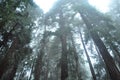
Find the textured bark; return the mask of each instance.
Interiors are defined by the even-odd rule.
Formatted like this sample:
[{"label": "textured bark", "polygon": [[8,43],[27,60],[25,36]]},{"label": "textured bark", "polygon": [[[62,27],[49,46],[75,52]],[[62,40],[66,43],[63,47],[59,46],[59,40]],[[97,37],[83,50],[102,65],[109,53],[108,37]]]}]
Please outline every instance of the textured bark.
[{"label": "textured bark", "polygon": [[14,80],[15,75],[18,67],[18,63],[15,63],[9,75],[8,74],[8,79],[5,80]]},{"label": "textured bark", "polygon": [[91,61],[89,56],[85,45],[84,42],[81,31],[80,32],[80,28],[79,30],[80,36],[83,47],[85,51],[85,53],[87,57],[87,58],[90,68],[92,74],[93,80],[97,80],[96,77],[95,72],[92,65]]},{"label": "textured bark", "polygon": [[93,25],[90,24],[87,18],[87,16],[85,16],[84,12],[80,11],[78,12],[80,13],[82,18],[86,25],[90,33],[92,38],[99,50],[101,55],[102,55],[103,58],[109,73],[112,80],[120,80],[120,73],[117,67],[116,66],[116,65],[113,59],[109,53],[107,49],[102,41],[98,35],[97,32],[93,31]]},{"label": "textured bark", "polygon": [[5,73],[1,79],[2,80],[14,80],[15,75],[18,67],[18,63],[16,63],[6,72],[8,73]]},{"label": "textured bark", "polygon": [[67,48],[66,44],[67,46],[66,41],[66,37],[67,36],[63,35],[61,37],[62,46],[62,50],[61,63],[61,80],[66,80],[67,76],[68,76],[68,72],[67,59]]},{"label": "textured bark", "polygon": [[2,76],[5,72],[6,74],[6,72],[9,68],[11,65],[11,64],[10,60],[13,59],[13,58],[15,54],[15,52],[14,52],[16,49],[18,43],[18,39],[16,38],[15,38],[11,46],[7,52],[5,56],[1,62],[0,63],[0,80]]},{"label": "textured bark", "polygon": [[36,61],[35,69],[34,73],[35,71],[34,76],[35,80],[40,80],[40,77],[42,69],[42,58],[44,54],[43,50],[41,48],[40,55],[39,53],[38,57]]},{"label": "textured bark", "polygon": [[46,37],[46,33],[44,33],[43,38],[41,41],[41,47],[40,51],[38,55],[38,59],[37,57],[35,66],[34,75],[35,80],[40,80],[41,73],[42,69],[43,61],[42,61],[44,54],[45,43]]},{"label": "textured bark", "polygon": [[60,11],[59,18],[60,16],[59,26],[60,24],[61,32],[60,37],[62,46],[62,50],[61,61],[61,80],[66,80],[68,76],[68,68],[67,55],[67,43],[66,38],[67,36],[65,30],[65,24],[62,11]]},{"label": "textured bark", "polygon": [[105,80],[111,80],[110,77],[109,73],[106,66],[101,55],[100,54],[99,50],[98,49],[96,45],[95,48],[98,54],[98,57],[102,64],[104,64],[103,66],[106,72],[106,77],[107,79]]},{"label": "textured bark", "polygon": [[71,34],[72,47],[74,49],[72,49],[74,53],[75,60],[76,64],[76,68],[75,71],[76,69],[76,74],[77,78],[76,79],[80,80],[81,79],[80,72],[80,67],[79,60],[78,56],[79,56],[77,52],[76,51],[75,44],[72,32],[71,32],[70,36]]},{"label": "textured bark", "polygon": [[120,53],[118,48],[112,43],[108,44],[110,45],[110,48],[114,54],[113,53],[114,57],[114,59],[118,64],[120,69]]}]

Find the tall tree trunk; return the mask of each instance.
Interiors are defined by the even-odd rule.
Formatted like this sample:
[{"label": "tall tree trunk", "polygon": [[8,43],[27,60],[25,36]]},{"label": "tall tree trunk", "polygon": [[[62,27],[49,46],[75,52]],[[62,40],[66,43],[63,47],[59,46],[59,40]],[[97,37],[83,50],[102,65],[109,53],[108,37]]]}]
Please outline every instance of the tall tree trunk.
[{"label": "tall tree trunk", "polygon": [[81,31],[80,32],[80,28],[79,30],[80,36],[83,47],[85,51],[85,53],[87,57],[87,58],[90,68],[92,74],[93,80],[97,80],[96,77],[95,72],[92,65],[91,61],[86,48],[84,42]]},{"label": "tall tree trunk", "polygon": [[35,68],[34,72],[34,76],[35,80],[40,80],[40,77],[42,69],[43,61],[42,61],[44,54],[45,42],[45,38],[44,36],[41,42],[42,45],[41,46],[40,53],[39,51],[38,58],[36,60]]},{"label": "tall tree trunk", "polygon": [[86,26],[88,29],[90,33],[92,38],[99,50],[101,55],[102,55],[102,56],[104,60],[109,73],[112,80],[120,80],[120,73],[117,67],[116,66],[116,65],[113,59],[106,48],[104,44],[98,35],[97,32],[93,31],[93,25],[91,25],[87,19],[87,18],[83,12],[81,11],[78,12],[80,13],[82,18],[86,25]]},{"label": "tall tree trunk", "polygon": [[8,72],[7,70],[7,74],[6,72],[1,79],[2,80],[14,80],[15,75],[18,67],[18,62],[14,63],[14,64],[9,70]]},{"label": "tall tree trunk", "polygon": [[76,51],[75,44],[72,32],[70,33],[71,37],[72,46],[73,50],[72,48],[74,54],[76,65],[76,74],[77,78],[76,79],[80,80],[81,79],[80,74],[80,70],[79,57],[77,56],[79,56],[77,52]]},{"label": "tall tree trunk", "polygon": [[65,29],[66,31],[65,26],[65,24],[63,16],[62,10],[61,10],[59,15],[60,19],[59,23],[61,32],[60,37],[62,46],[62,50],[61,61],[61,80],[66,80],[68,76],[68,68],[67,55],[67,43],[66,38],[67,40],[66,36],[67,37],[66,33]]},{"label": "tall tree trunk", "polygon": [[114,60],[117,62],[119,69],[120,67],[120,53],[117,47],[115,46],[114,45],[114,44],[109,43],[110,47],[111,51],[112,50],[114,56]]},{"label": "tall tree trunk", "polygon": [[45,49],[44,51],[46,44],[46,39],[48,35],[46,32],[46,25],[44,28],[44,32],[43,37],[41,41],[41,46],[40,51],[38,55],[38,59],[37,57],[35,66],[34,75],[35,80],[40,80],[41,73],[42,71],[43,61],[42,61],[45,51],[44,53]]},{"label": "tall tree trunk", "polygon": [[61,80],[66,80],[66,79],[68,75],[68,67],[67,62],[68,64],[67,59],[67,48],[66,37],[67,36],[63,35],[61,37],[62,46],[62,50],[61,63]]},{"label": "tall tree trunk", "polygon": [[12,69],[10,75],[9,75],[7,80],[14,80],[15,75],[18,67],[18,62],[14,64]]},{"label": "tall tree trunk", "polygon": [[103,66],[106,72],[106,76],[107,80],[111,80],[110,77],[109,73],[106,66],[101,55],[100,54],[99,50],[98,49],[96,45],[95,47],[96,51],[98,54],[99,62],[100,60],[102,64],[104,64]]},{"label": "tall tree trunk", "polygon": [[7,52],[5,56],[1,62],[0,63],[0,80],[1,78],[2,77],[5,72],[6,74],[6,72],[9,68],[11,66],[11,62],[10,62],[12,58],[13,60],[13,56],[15,55],[15,52],[13,51],[15,51],[18,44],[18,40],[19,39],[15,38],[11,46]]},{"label": "tall tree trunk", "polygon": [[43,64],[42,60],[44,53],[43,49],[40,50],[40,55],[39,53],[38,57],[36,61],[35,69],[34,73],[35,71],[34,76],[35,80],[40,80],[40,76],[42,69],[42,64]]}]

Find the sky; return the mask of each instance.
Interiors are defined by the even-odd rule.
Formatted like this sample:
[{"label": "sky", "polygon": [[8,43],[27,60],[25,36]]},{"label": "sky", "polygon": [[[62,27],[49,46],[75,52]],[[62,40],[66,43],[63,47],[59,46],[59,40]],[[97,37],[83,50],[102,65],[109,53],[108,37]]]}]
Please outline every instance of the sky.
[{"label": "sky", "polygon": [[[91,5],[95,7],[100,11],[104,13],[108,12],[109,10],[109,8],[110,0],[88,0]],[[52,5],[58,0],[34,0],[35,3],[42,9],[43,9],[44,13],[48,12],[50,9],[51,7],[52,9]]]},{"label": "sky", "polygon": [[42,9],[43,9],[44,13],[48,12],[51,7],[52,9],[52,5],[58,0],[34,0],[35,3]]},{"label": "sky", "polygon": [[88,0],[91,5],[95,7],[101,12],[105,13],[109,11],[109,7],[110,3],[111,0]]}]

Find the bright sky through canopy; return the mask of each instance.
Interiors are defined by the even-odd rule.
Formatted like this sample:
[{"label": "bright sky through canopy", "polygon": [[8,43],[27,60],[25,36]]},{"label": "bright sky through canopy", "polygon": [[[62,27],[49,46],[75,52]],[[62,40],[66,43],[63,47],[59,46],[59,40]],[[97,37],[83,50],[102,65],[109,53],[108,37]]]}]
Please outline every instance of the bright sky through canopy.
[{"label": "bright sky through canopy", "polygon": [[[109,5],[111,0],[88,0],[90,4],[97,8],[98,10],[104,13],[109,11]],[[56,1],[58,0],[34,0],[35,3],[42,9],[43,9],[44,13],[48,12],[55,2]]]},{"label": "bright sky through canopy", "polygon": [[88,0],[90,4],[97,8],[99,11],[105,13],[109,11],[109,7],[110,3],[111,0]]},{"label": "bright sky through canopy", "polygon": [[43,9],[44,13],[48,12],[51,7],[52,7],[56,0],[34,0],[35,3],[42,9]]}]

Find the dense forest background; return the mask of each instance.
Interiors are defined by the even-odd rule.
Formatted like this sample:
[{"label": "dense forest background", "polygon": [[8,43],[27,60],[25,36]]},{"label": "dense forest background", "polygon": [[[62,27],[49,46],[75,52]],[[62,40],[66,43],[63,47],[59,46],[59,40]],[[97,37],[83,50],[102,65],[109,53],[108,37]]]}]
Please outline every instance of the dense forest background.
[{"label": "dense forest background", "polygon": [[40,8],[35,4],[33,0],[0,0],[0,80],[120,80],[120,30],[120,0],[111,0],[110,11],[106,13],[102,13],[95,8],[89,4],[87,0],[57,0],[51,9],[46,13]]}]

